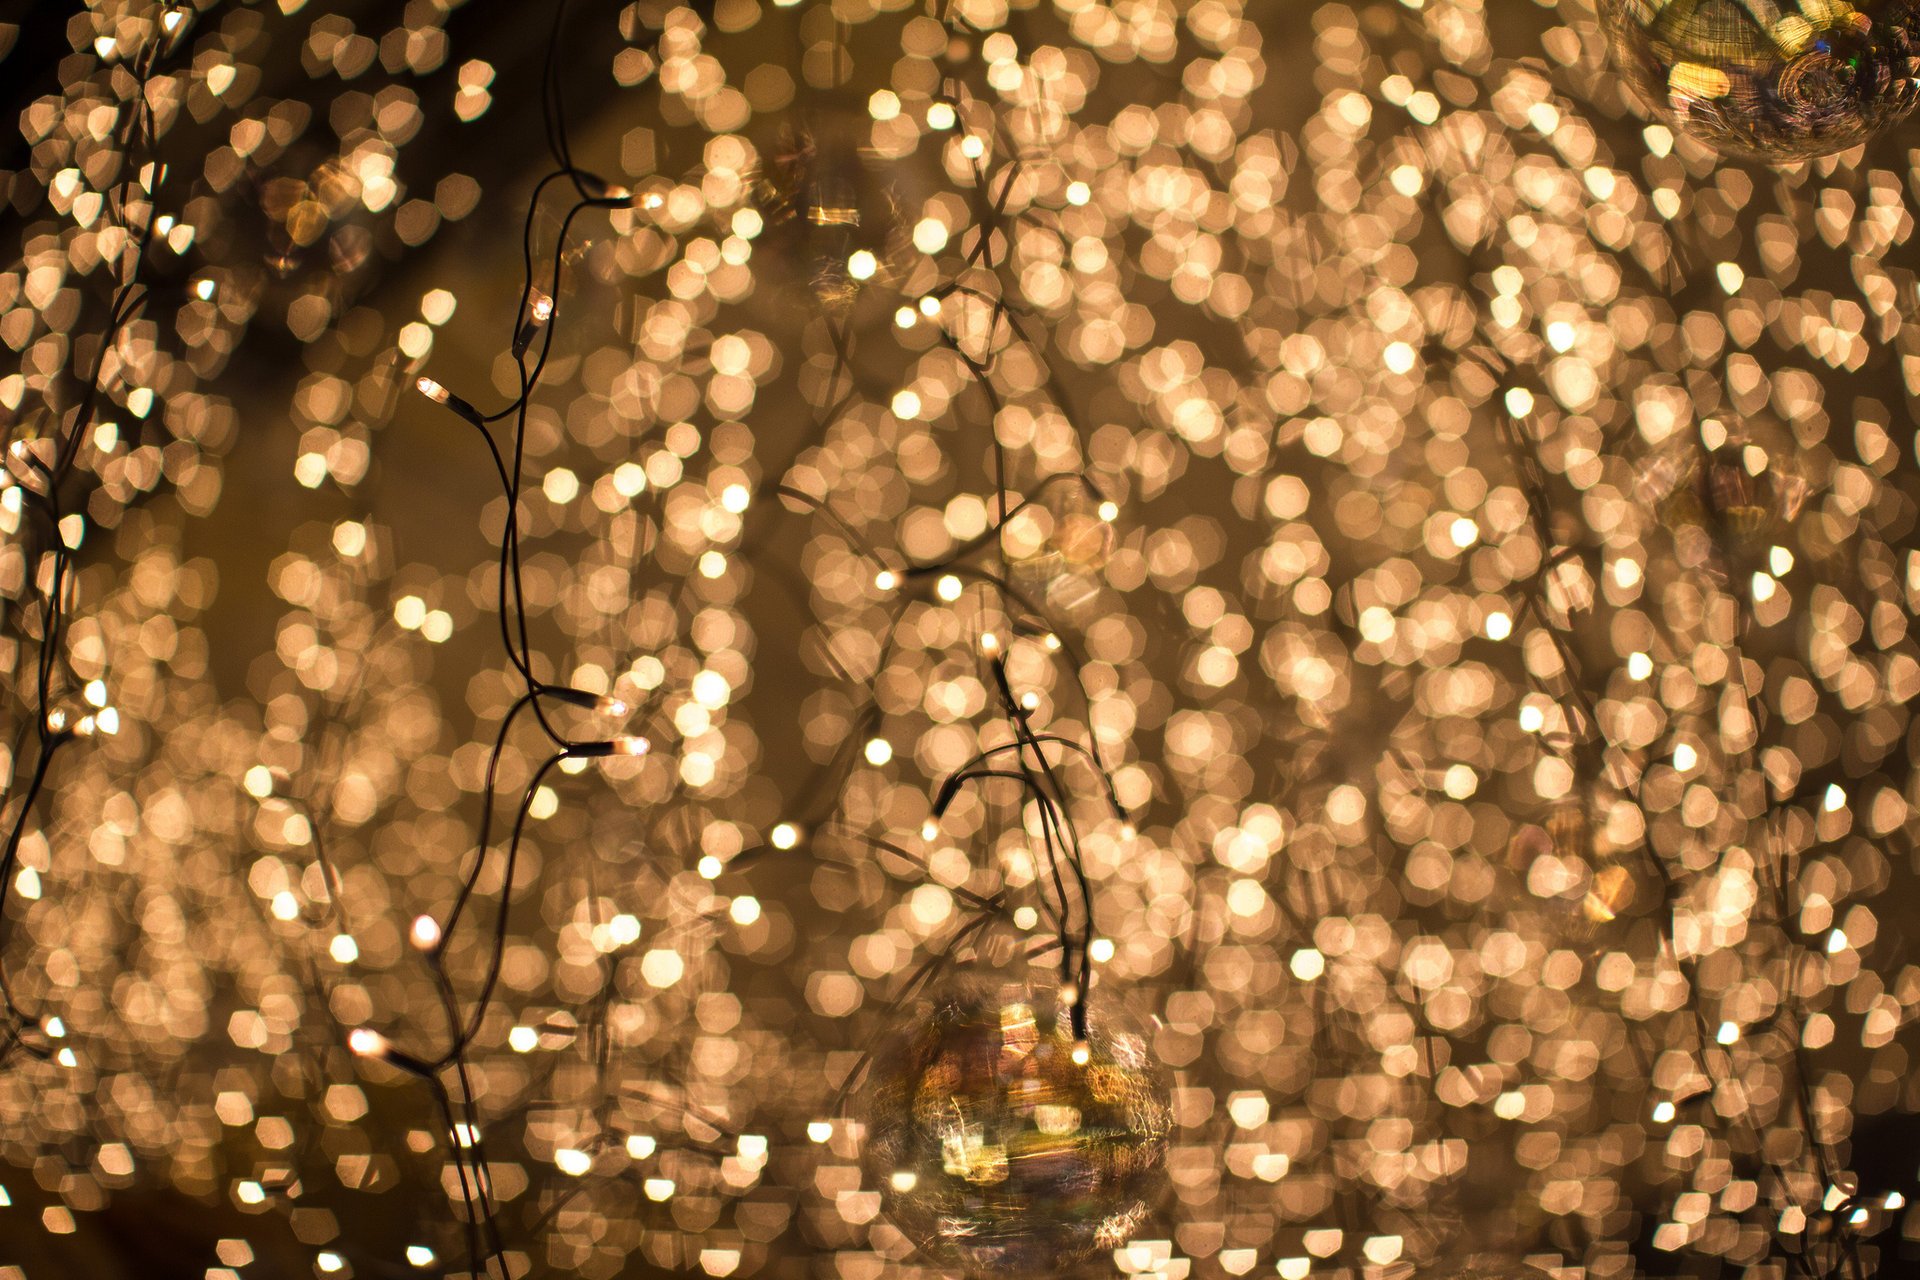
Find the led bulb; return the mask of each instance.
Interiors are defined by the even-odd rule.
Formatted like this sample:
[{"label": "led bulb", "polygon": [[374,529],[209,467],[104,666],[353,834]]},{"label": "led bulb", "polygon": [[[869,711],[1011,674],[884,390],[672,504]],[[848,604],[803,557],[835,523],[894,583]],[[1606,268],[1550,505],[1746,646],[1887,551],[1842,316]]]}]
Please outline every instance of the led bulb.
[{"label": "led bulb", "polygon": [[351,1032],[348,1038],[349,1047],[354,1054],[364,1057],[375,1057],[385,1055],[390,1046],[386,1037],[372,1028],[360,1027]]}]

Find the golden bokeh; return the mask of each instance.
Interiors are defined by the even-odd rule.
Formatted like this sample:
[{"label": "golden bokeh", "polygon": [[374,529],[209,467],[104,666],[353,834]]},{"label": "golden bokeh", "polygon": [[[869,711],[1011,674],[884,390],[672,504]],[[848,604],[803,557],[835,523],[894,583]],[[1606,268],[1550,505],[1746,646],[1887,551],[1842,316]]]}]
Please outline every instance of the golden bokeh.
[{"label": "golden bokeh", "polygon": [[[1904,50],[1906,3],[1590,0],[956,0],[520,6],[105,0],[0,24],[19,137],[0,176],[12,237],[0,283],[0,706],[0,1276],[915,1276],[960,1267],[1158,1277],[1891,1276],[1920,1255],[1913,1062],[1917,644],[1915,162],[1905,85],[1818,121],[1748,110],[1754,93],[1837,91],[1830,36]],[[888,1165],[871,1095],[914,1074],[877,1047],[954,1031],[921,1008],[986,951],[1032,995],[1047,1071],[951,1075],[949,1098],[1002,1102],[1034,1171],[990,1206],[930,1193],[979,1158]],[[1677,54],[1676,38],[1766,10],[1772,46]],[[969,1004],[960,1039],[1026,1044],[1002,1001]]]}]

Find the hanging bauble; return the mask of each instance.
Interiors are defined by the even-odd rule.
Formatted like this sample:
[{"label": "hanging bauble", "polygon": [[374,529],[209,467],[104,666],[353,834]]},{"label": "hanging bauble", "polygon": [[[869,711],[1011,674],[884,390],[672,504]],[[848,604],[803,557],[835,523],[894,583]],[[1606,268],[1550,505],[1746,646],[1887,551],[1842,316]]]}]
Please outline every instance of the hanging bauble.
[{"label": "hanging bauble", "polygon": [[1636,488],[1639,496],[1676,535],[1698,529],[1737,549],[1750,549],[1778,539],[1804,508],[1812,489],[1785,441],[1766,447],[1748,433],[1730,434],[1718,448],[1705,451],[1690,442],[1674,445],[1650,456],[1640,467]]},{"label": "hanging bauble", "polygon": [[1091,601],[1097,589],[1099,572],[1106,566],[1114,547],[1113,509],[1089,482],[1077,475],[1061,475],[1042,483],[1031,496],[1012,511],[1001,534],[1001,548],[1013,585],[1034,600],[1070,614]]},{"label": "hanging bauble", "polygon": [[1812,0],[1798,5],[1767,0],[1600,0],[1599,8],[1616,69],[1662,120],[1724,153],[1765,163],[1788,163],[1837,152],[1876,137],[1903,119],[1920,99],[1920,0]]},{"label": "hanging bauble", "polygon": [[811,129],[785,126],[765,159],[753,188],[754,207],[763,224],[756,243],[756,267],[773,263],[791,273],[822,311],[838,316],[848,312],[865,286],[888,283],[896,276],[905,247],[905,230],[892,194],[866,162],[848,127]]},{"label": "hanging bauble", "polygon": [[1559,929],[1572,941],[1590,943],[1603,939],[1606,926],[1629,913],[1640,892],[1639,876],[1631,862],[1596,833],[1587,803],[1571,799],[1555,806],[1538,827],[1522,827],[1516,834],[1510,850],[1516,871],[1524,876],[1530,893],[1550,904]]},{"label": "hanging bauble", "polygon": [[1054,1274],[1085,1257],[1126,1244],[1166,1188],[1165,1157],[1171,1120],[1168,1085],[1143,1032],[1097,990],[1084,1008],[1084,1035],[1076,1035],[1072,1007],[1048,986],[966,977],[915,1009],[873,1059],[857,1108],[867,1128],[863,1164],[891,1222],[935,1260],[968,1273]]},{"label": "hanging bauble", "polygon": [[1595,832],[1588,805],[1572,801],[1559,806],[1546,824],[1556,852],[1569,865],[1586,870],[1579,910],[1580,924],[1573,932],[1588,941],[1600,935],[1601,927],[1611,923],[1629,911],[1639,894],[1638,878],[1632,866]]}]

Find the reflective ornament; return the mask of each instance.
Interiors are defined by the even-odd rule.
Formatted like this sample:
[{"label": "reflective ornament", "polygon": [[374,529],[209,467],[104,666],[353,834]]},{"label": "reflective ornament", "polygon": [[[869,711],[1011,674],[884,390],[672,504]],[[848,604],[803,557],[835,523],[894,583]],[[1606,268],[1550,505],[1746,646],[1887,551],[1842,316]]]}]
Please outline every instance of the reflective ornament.
[{"label": "reflective ornament", "polygon": [[1044,987],[977,980],[962,981],[912,1015],[912,1024],[877,1052],[864,1085],[860,1114],[867,1127],[864,1160],[868,1181],[880,1189],[885,1213],[895,1226],[936,1260],[974,1275],[991,1271],[1051,1275],[1080,1260],[1127,1243],[1166,1188],[1165,1157],[1171,1121],[1167,1081],[1150,1054],[1148,1038],[1097,992],[1086,1008],[1085,1039],[1076,1038],[1069,1009]]},{"label": "reflective ornament", "polygon": [[1115,537],[1112,521],[1102,515],[1102,498],[1089,482],[1076,475],[1061,475],[1044,482],[1028,499],[1011,512],[1001,535],[1001,548],[1013,585],[1034,599],[1071,614],[1091,602],[1098,587],[1097,576],[1111,558]]},{"label": "reflective ornament", "polygon": [[1871,139],[1901,121],[1920,100],[1920,0],[1657,0],[1601,0],[1599,7],[1616,69],[1665,122],[1725,153],[1766,163],[1788,163],[1837,152]]},{"label": "reflective ornament", "polygon": [[1739,546],[1763,544],[1797,519],[1813,490],[1784,442],[1770,449],[1745,436],[1733,436],[1709,453],[1688,442],[1652,454],[1640,467],[1636,487],[1640,500],[1658,513],[1668,528],[1677,534],[1699,528]]},{"label": "reflective ornament", "polygon": [[756,266],[771,258],[798,275],[818,306],[833,315],[849,311],[864,286],[891,281],[904,248],[904,230],[891,194],[870,171],[857,146],[844,139],[784,127],[754,186],[754,204],[763,225],[756,242]]},{"label": "reflective ornament", "polygon": [[1580,904],[1581,917],[1587,928],[1575,931],[1590,938],[1597,931],[1595,927],[1612,922],[1629,909],[1638,894],[1634,872],[1597,838],[1586,805],[1571,801],[1558,807],[1548,820],[1547,827],[1556,851],[1566,862],[1591,869],[1585,880],[1586,890]]},{"label": "reflective ornament", "polygon": [[1524,875],[1531,894],[1555,906],[1562,930],[1574,941],[1592,942],[1602,934],[1602,928],[1629,912],[1639,892],[1638,878],[1630,865],[1596,836],[1587,806],[1574,800],[1555,806],[1539,827],[1521,827],[1509,848],[1516,870]]}]

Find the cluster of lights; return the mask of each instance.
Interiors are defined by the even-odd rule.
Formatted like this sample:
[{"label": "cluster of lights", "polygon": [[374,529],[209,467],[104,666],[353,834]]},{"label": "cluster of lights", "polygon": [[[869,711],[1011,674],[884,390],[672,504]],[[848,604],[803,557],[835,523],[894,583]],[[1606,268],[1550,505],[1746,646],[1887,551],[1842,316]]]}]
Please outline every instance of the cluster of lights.
[{"label": "cluster of lights", "polygon": [[[1400,1225],[1409,1211],[1443,1222],[1489,1131],[1518,1134],[1521,1249],[1603,1275],[1626,1260],[1624,1205],[1662,1249],[1755,1265],[1865,1246],[1905,1201],[1841,1168],[1909,1076],[1915,996],[1893,957],[1908,827],[1915,575],[1900,490],[1900,268],[1912,201],[1890,150],[1826,161],[1766,189],[1663,124],[1640,132],[1585,108],[1593,28],[1564,6],[1487,25],[1475,6],[1428,0],[1407,29],[1332,5],[1301,18],[1309,114],[1278,129],[1277,44],[1234,3],[1117,21],[1101,7],[933,18],[875,9],[829,37],[802,11],[625,27],[613,80],[667,97],[619,146],[623,183],[568,172],[549,189],[603,220],[562,245],[537,223],[534,280],[493,338],[555,371],[520,430],[420,371],[426,363],[487,406],[515,393],[513,367],[452,374],[456,275],[391,325],[359,289],[384,254],[474,210],[473,180],[402,157],[454,35],[413,10],[385,40],[331,13],[263,21],[333,93],[340,155],[303,161],[247,31],[180,6],[149,15],[102,11],[84,22],[60,92],[23,113],[43,200],[0,309],[10,347],[0,581],[30,619],[65,555],[54,697],[32,679],[42,623],[14,633],[17,726],[73,746],[20,808],[2,912],[11,1071],[46,1100],[13,1102],[9,1161],[97,1147],[107,1186],[126,1168],[279,1213],[288,1151],[342,1148],[411,1184],[550,1205],[545,1257],[604,1272],[616,1248],[716,1275],[775,1271],[804,1247],[900,1261],[846,1165],[861,1136],[834,1103],[870,1022],[992,902],[1043,956],[1060,931],[1041,806],[939,784],[1026,726],[1098,752],[1065,816],[1084,837],[1089,962],[1160,1006],[1155,1050],[1186,1073],[1180,1145],[1221,1158],[1114,1261],[1131,1275],[1437,1266],[1449,1243]],[[895,245],[830,250],[860,299],[848,312],[776,304],[781,250],[753,199],[760,121],[803,110],[830,66],[863,93],[847,170],[901,201]],[[261,585],[192,528],[222,493],[269,491],[220,397],[245,323],[283,325],[299,339],[289,533]],[[98,189],[126,79],[150,64],[183,119],[217,120],[224,146]],[[103,346],[67,301],[111,278],[121,217],[150,219],[151,314]],[[173,1096],[87,1106],[106,1068],[158,1082],[203,1061],[260,1116],[243,1129]],[[694,1240],[710,1204],[785,1179],[822,1231]],[[310,1040],[334,1045],[314,1107],[353,1142],[311,1144],[271,1065]],[[71,424],[50,389],[57,355],[114,350],[96,420]],[[488,557],[427,567],[420,513],[466,497]],[[470,136],[520,90],[463,49],[451,108]],[[514,475],[505,494],[429,487],[409,460],[449,452]],[[346,1094],[395,1082],[460,1109],[395,1128]],[[404,1263],[429,1272],[495,1243],[431,1216]],[[305,1242],[319,1272],[378,1271],[349,1229]],[[228,655],[227,599],[272,621],[271,653]],[[513,811],[478,842],[456,823],[495,772]],[[41,518],[64,439],[85,495]],[[791,25],[805,63],[758,66],[750,44]],[[1112,550],[1084,558],[1058,527],[1092,512]],[[1023,494],[1049,543],[1029,557],[1007,527]],[[732,1129],[765,1121],[807,1141],[796,1156]],[[1179,66],[1177,107],[1127,67]],[[475,656],[498,620],[523,671]],[[263,213],[277,239],[266,261],[234,231]],[[1806,469],[1806,502],[1771,500],[1785,465]],[[1045,500],[1077,473],[1099,481],[1085,505]],[[1062,1006],[1099,1008],[1100,987],[1065,977]],[[35,775],[14,747],[11,802]]]}]

